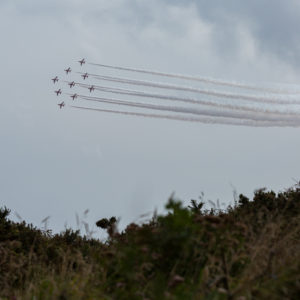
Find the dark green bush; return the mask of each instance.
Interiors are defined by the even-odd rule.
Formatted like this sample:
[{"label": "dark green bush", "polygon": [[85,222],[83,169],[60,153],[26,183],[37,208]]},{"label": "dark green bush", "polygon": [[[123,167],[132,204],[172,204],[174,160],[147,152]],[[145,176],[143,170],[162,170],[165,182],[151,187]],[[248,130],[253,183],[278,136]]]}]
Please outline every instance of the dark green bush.
[{"label": "dark green bush", "polygon": [[43,231],[25,223],[15,223],[8,219],[10,211],[5,207],[0,210],[0,296],[4,299],[77,299],[265,299],[297,299],[300,289],[300,225],[300,190],[297,186],[277,195],[264,189],[257,190],[252,201],[241,194],[236,207],[229,207],[225,212],[218,209],[203,210],[203,203],[192,200],[190,206],[184,207],[181,202],[171,198],[166,205],[167,214],[154,217],[146,223],[139,225],[132,223],[122,232],[117,232],[117,218],[101,219],[95,224],[108,232],[108,238],[105,242],[81,236],[79,232],[68,229],[60,234],[53,234],[49,231]]}]

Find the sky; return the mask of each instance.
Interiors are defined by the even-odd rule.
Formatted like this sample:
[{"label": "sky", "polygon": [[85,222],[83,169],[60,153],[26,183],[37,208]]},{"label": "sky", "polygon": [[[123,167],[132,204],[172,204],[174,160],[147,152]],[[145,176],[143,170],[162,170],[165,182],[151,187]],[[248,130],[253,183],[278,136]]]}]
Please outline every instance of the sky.
[{"label": "sky", "polygon": [[[17,220],[16,213],[23,219],[41,228],[43,218],[50,216],[48,227],[59,233],[66,225],[76,229],[76,213],[91,226],[100,218],[114,216],[120,217],[120,229],[133,221],[141,221],[141,215],[156,210],[162,212],[165,204],[172,193],[187,205],[191,199],[197,199],[203,191],[205,201],[212,200],[228,204],[233,202],[233,189],[250,197],[257,188],[266,187],[277,192],[289,187],[299,180],[299,128],[268,128],[196,123],[118,115],[72,109],[69,105],[60,110],[57,105],[58,101],[70,102],[65,94],[57,99],[51,77],[67,78],[63,70],[69,66],[73,69],[140,80],[167,81],[161,78],[119,72],[90,65],[80,68],[77,60],[84,58],[89,62],[214,78],[235,82],[248,82],[254,85],[282,86],[286,89],[298,89],[300,76],[300,41],[298,30],[300,23],[300,3],[296,0],[212,1],[126,0],[65,0],[41,1],[1,0],[0,5],[1,66],[0,153],[0,206],[8,206],[12,211],[12,218]],[[184,81],[169,81],[174,84],[188,84]]]}]

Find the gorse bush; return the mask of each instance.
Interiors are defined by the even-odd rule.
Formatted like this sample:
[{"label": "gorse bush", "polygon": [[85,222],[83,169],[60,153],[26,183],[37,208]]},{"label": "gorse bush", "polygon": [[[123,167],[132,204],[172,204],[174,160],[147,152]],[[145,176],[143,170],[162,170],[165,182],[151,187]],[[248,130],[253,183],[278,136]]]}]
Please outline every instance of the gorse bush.
[{"label": "gorse bush", "polygon": [[79,232],[68,229],[62,233],[53,235],[50,231],[42,231],[24,222],[14,223],[8,219],[9,212],[7,208],[0,209],[0,298],[5,299],[215,299],[299,299],[300,287],[300,187],[296,186],[279,194],[262,189],[255,192],[253,201],[240,194],[237,206],[221,210],[217,209],[203,210],[203,203],[192,200],[190,206],[184,207],[180,201],[170,198],[166,206],[167,214],[158,216],[154,215],[152,219],[140,225],[132,223],[122,232],[117,232],[117,218],[101,219],[96,224],[100,230],[107,230],[108,238],[106,242],[80,236]]}]

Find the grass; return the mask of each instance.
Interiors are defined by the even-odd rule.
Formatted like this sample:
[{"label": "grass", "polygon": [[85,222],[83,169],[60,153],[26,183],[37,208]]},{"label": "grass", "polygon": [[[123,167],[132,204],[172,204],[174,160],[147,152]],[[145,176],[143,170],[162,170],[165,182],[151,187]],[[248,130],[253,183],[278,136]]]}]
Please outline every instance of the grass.
[{"label": "grass", "polygon": [[241,194],[235,207],[229,207],[223,211],[215,209],[203,210],[203,203],[192,200],[190,207],[184,207],[181,202],[170,198],[166,204],[167,214],[156,216],[141,225],[129,224],[123,232],[118,232],[116,218],[98,220],[97,226],[107,231],[110,238],[105,242],[79,235],[79,231],[68,229],[61,233],[53,235],[50,231],[40,230],[24,222],[16,223],[8,219],[10,211],[5,207],[0,210],[0,299],[186,299],[235,299],[239,300],[254,299],[300,299],[300,189],[298,185],[279,194],[263,189],[256,191],[252,201]]}]

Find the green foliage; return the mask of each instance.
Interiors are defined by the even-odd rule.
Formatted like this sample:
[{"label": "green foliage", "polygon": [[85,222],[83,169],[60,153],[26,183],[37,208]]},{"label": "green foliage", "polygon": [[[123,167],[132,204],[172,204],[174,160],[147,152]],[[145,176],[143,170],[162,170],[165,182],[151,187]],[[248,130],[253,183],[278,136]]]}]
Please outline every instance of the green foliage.
[{"label": "green foliage", "polygon": [[109,236],[106,242],[82,237],[79,232],[68,229],[61,233],[53,235],[50,231],[42,231],[24,222],[16,224],[8,219],[10,211],[6,208],[0,208],[0,299],[215,299],[297,299],[300,289],[300,228],[299,224],[300,208],[300,190],[298,186],[277,195],[264,189],[256,190],[253,201],[240,194],[236,207],[223,211],[219,209],[203,210],[204,203],[192,200],[190,206],[184,207],[182,203],[171,197],[166,205],[167,214],[154,217],[146,223],[139,225],[132,223],[122,232],[118,233],[116,217],[99,220],[95,225],[107,231]]}]

